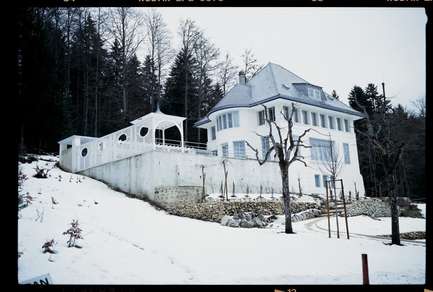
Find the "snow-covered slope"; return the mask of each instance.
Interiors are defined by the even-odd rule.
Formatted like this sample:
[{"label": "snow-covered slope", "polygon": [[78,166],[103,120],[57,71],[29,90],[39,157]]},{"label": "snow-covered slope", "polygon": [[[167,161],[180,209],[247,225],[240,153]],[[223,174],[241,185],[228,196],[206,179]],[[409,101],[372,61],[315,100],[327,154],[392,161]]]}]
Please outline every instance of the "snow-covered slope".
[{"label": "snow-covered slope", "polygon": [[[20,164],[20,169],[30,178],[24,181],[22,191],[34,197],[32,204],[21,210],[18,222],[18,251],[24,253],[18,260],[18,277],[20,282],[39,275],[49,273],[54,283],[59,284],[234,284],[242,283],[249,284],[362,284],[361,253],[368,253],[371,284],[400,283],[423,284],[425,277],[425,249],[422,245],[388,246],[379,241],[366,238],[339,239],[326,237],[328,233],[310,228],[312,221],[322,220],[317,218],[293,224],[296,234],[285,235],[282,228],[252,229],[230,228],[214,223],[169,215],[163,211],[159,211],[141,200],[128,198],[123,194],[112,190],[102,183],[90,178],[64,172],[57,168],[50,171],[51,178],[43,179],[32,178],[36,161],[31,164]],[[73,219],[78,219],[84,239],[80,240],[81,249],[66,247],[67,236],[62,235]],[[49,239],[55,239],[57,254],[51,255],[42,253],[41,245]],[[39,165],[54,164],[53,162],[38,161]],[[376,220],[365,221],[373,227]],[[51,196],[59,203],[53,205]]]}]

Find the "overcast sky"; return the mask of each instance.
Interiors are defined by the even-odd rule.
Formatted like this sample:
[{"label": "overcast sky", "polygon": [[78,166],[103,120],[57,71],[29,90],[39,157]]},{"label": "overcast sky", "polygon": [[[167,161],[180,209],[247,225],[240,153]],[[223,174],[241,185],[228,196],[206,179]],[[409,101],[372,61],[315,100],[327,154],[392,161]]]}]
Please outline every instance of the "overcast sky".
[{"label": "overcast sky", "polygon": [[335,89],[343,101],[347,103],[347,96],[350,90],[355,84],[364,88],[370,82],[375,83],[379,88],[382,81],[386,83],[386,95],[392,97],[392,104],[400,103],[410,107],[410,101],[420,97],[425,97],[426,68],[425,45],[425,27],[427,18],[423,8],[294,8],[288,7],[266,8],[176,8],[162,7],[158,8],[173,35],[173,46],[179,48],[178,26],[181,19],[192,18],[197,24],[222,52],[228,52],[239,66],[241,62],[241,55],[246,48],[252,49],[259,62],[263,64],[271,62],[281,65],[313,84],[321,86],[329,93]]}]

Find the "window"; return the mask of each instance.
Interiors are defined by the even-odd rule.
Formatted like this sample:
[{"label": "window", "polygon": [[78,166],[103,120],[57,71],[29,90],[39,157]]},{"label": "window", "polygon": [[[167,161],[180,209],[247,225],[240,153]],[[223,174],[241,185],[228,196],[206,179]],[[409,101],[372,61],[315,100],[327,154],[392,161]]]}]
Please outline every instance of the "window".
[{"label": "window", "polygon": [[233,123],[234,127],[239,127],[239,112],[237,111],[235,111],[231,114],[233,114]]},{"label": "window", "polygon": [[313,126],[317,126],[317,114],[313,112],[311,113],[312,123]]},{"label": "window", "polygon": [[224,157],[228,157],[228,144],[226,143],[224,144],[222,144],[222,156]]},{"label": "window", "polygon": [[267,152],[270,148],[269,137],[261,137],[262,153],[262,159],[264,159]]},{"label": "window", "polygon": [[346,164],[350,164],[350,159],[349,144],[345,143],[343,143],[344,157],[344,161]]},{"label": "window", "polygon": [[303,123],[308,125],[309,124],[308,113],[307,111],[303,110],[302,111]]},{"label": "window", "polygon": [[344,119],[345,131],[347,132],[351,131],[349,129],[349,124],[348,120]]},{"label": "window", "polygon": [[[324,140],[320,139],[310,138],[311,152],[311,158],[312,160],[325,161],[331,161],[331,146],[332,144],[332,149],[335,149],[334,145],[334,141]],[[332,157],[336,157],[334,152]]]},{"label": "window", "polygon": [[283,106],[283,110],[284,116],[288,117],[287,118],[288,120],[289,116],[289,110],[288,106]]},{"label": "window", "polygon": [[140,131],[139,135],[140,133],[140,136],[145,137],[148,132],[148,128],[146,127],[141,127]]},{"label": "window", "polygon": [[218,116],[217,121],[217,131],[220,131],[221,129],[221,116]]},{"label": "window", "polygon": [[326,181],[329,180],[329,176],[327,175],[323,175],[323,186],[326,187]]},{"label": "window", "polygon": [[316,89],[315,92],[315,98],[319,100],[321,99],[321,91],[318,89]]},{"label": "window", "polygon": [[320,175],[316,175],[314,176],[315,180],[315,185],[316,187],[320,187]]},{"label": "window", "polygon": [[218,154],[218,150],[214,150],[212,152],[211,150],[211,154],[214,156],[217,156]]},{"label": "window", "polygon": [[272,107],[268,109],[268,115],[269,115],[268,117],[271,122],[274,121],[275,121],[275,107]]},{"label": "window", "polygon": [[216,139],[216,135],[215,126],[212,126],[211,129],[211,139],[214,140]]},{"label": "window", "polygon": [[87,156],[88,152],[88,149],[86,148],[84,148],[81,153],[82,157],[83,157]]},{"label": "window", "polygon": [[265,122],[265,114],[264,110],[258,112],[259,125],[263,125]]},{"label": "window", "polygon": [[121,134],[118,139],[119,142],[123,142],[127,140],[127,135],[125,134]]},{"label": "window", "polygon": [[227,114],[228,120],[228,128],[232,128],[233,127],[232,114],[233,113],[229,113]]},{"label": "window", "polygon": [[342,131],[342,127],[341,120],[340,118],[336,118],[337,122],[337,129],[340,131]]},{"label": "window", "polygon": [[227,127],[227,118],[225,114],[222,116],[223,125],[223,129],[226,129]]},{"label": "window", "polygon": [[299,121],[299,116],[297,108],[293,108],[293,117],[294,121],[298,123]]},{"label": "window", "polygon": [[234,141],[233,143],[234,153],[234,157],[237,158],[245,158],[245,142],[243,141]]},{"label": "window", "polygon": [[321,114],[320,113],[321,127],[326,128],[326,122],[325,115]]},{"label": "window", "polygon": [[335,128],[334,123],[334,118],[331,116],[328,117],[329,121],[329,127],[330,129],[334,129]]},{"label": "window", "polygon": [[[299,118],[297,109],[295,107],[293,113],[293,117],[292,117],[294,122],[299,122]],[[289,120],[291,112],[289,111],[289,107],[287,106],[283,106],[283,109],[284,113]]]}]

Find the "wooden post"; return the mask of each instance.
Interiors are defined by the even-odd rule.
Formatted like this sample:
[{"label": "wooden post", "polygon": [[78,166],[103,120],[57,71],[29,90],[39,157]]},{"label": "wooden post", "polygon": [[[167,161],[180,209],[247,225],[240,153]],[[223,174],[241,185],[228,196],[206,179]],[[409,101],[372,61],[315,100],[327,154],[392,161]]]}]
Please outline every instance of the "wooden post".
[{"label": "wooden post", "polygon": [[330,221],[330,214],[329,205],[328,188],[328,184],[329,183],[325,182],[326,192],[326,204],[327,212],[328,228],[328,234],[329,238],[331,238]]},{"label": "wooden post", "polygon": [[[339,228],[338,215],[337,198],[337,194],[334,194],[334,203],[335,209],[334,207],[336,218],[336,224],[337,234],[337,238],[340,238],[339,233]],[[330,189],[331,197],[332,195],[332,189]],[[334,182],[335,184],[335,181]]]},{"label": "wooden post", "polygon": [[344,210],[345,222],[346,227],[347,239],[351,239],[349,237],[349,230],[348,225],[347,212],[345,200],[344,191],[343,181],[341,180],[340,179],[341,183],[341,189],[343,205]]},{"label": "wooden post", "polygon": [[368,265],[368,263],[367,254],[362,254],[362,265],[363,281],[363,285],[369,285]]},{"label": "wooden post", "polygon": [[233,181],[232,195],[232,197],[235,197],[235,182]]}]

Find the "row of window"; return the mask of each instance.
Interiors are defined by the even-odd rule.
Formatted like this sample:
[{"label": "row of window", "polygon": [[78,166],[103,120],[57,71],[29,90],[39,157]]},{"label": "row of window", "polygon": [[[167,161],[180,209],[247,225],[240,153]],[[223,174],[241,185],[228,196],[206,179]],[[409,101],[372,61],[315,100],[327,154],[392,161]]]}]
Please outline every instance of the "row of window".
[{"label": "row of window", "polygon": [[[327,116],[327,117],[323,114],[319,114],[320,121],[316,112],[309,112],[305,110],[301,110],[302,118],[302,123],[308,125],[319,126],[319,121],[322,128],[336,129],[343,132],[343,127],[344,125],[344,131],[350,132],[349,121],[346,119],[336,118],[332,116]],[[263,110],[258,112],[258,124],[261,125],[265,124],[265,110]],[[275,107],[269,107],[268,110],[268,118],[271,122],[275,120]],[[298,109],[294,107],[293,116],[293,121],[300,124],[300,118]],[[283,106],[283,111],[285,116],[289,117],[290,112],[288,106]]]},{"label": "row of window", "polygon": [[[335,141],[323,140],[322,139],[310,138],[311,154],[311,160],[326,161],[335,161],[339,160],[338,154],[335,145]],[[345,164],[350,164],[350,158],[349,143],[343,143],[343,155]]]},{"label": "row of window", "polygon": [[[326,180],[327,182],[330,178],[331,177],[327,175],[323,175],[321,176],[317,174],[314,176],[315,182],[315,186],[318,187],[322,187],[320,186],[326,187]],[[321,186],[321,177],[323,182]]]},{"label": "row of window", "polygon": [[[128,140],[128,137],[126,133],[123,133],[118,136],[118,142],[121,143],[122,143]],[[146,136],[148,132],[149,132],[147,127],[141,127],[139,133],[140,136],[142,137]],[[104,146],[104,142],[100,141],[102,142],[99,142],[97,147],[99,151],[103,151]],[[83,157],[87,156],[88,152],[88,148],[84,148],[81,153],[81,154]]]},{"label": "row of window", "polygon": [[[246,154],[245,141],[233,141],[233,153],[235,158],[246,158]],[[228,157],[229,155],[229,147],[228,143],[223,143],[225,144],[221,144],[222,156],[224,157]],[[217,156],[218,152],[219,151],[215,150],[211,153],[216,156]]]},{"label": "row of window", "polygon": [[239,122],[239,112],[237,111],[233,111],[231,112],[225,113],[217,117],[217,123],[216,127],[214,126],[211,127],[211,140],[215,140],[216,138],[216,131],[220,131],[224,129],[230,128],[234,128],[239,127],[240,123]]},{"label": "row of window", "polygon": [[225,113],[217,117],[217,131],[218,131],[229,128],[238,127],[239,127],[239,112],[237,111],[233,111],[231,112]]}]

